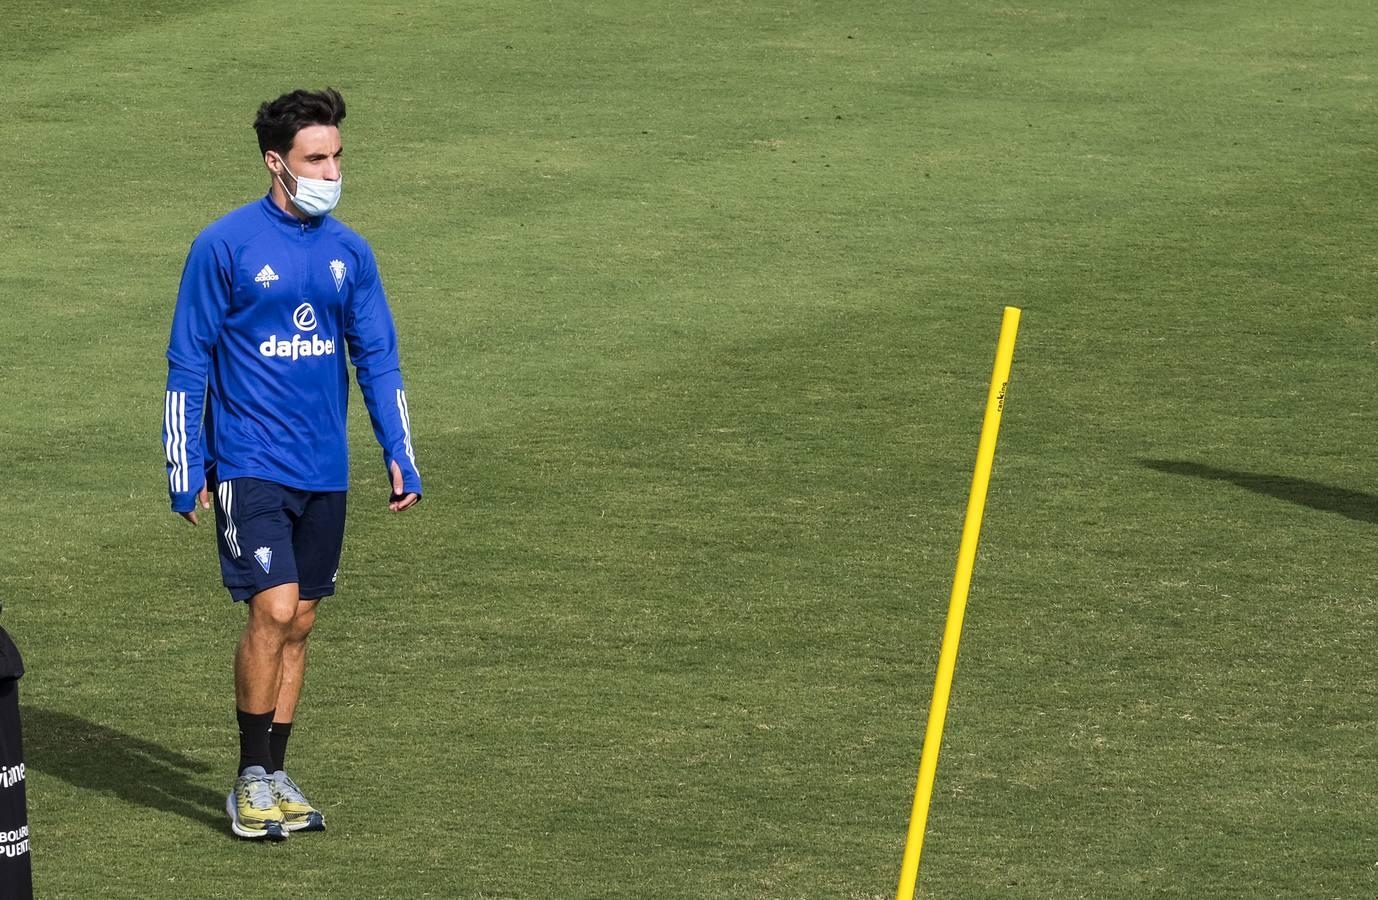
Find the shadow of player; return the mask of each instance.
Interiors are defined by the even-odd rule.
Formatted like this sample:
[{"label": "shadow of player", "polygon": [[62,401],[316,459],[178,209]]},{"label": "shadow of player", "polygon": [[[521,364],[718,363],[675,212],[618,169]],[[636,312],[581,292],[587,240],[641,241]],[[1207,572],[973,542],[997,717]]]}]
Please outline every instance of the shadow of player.
[{"label": "shadow of player", "polygon": [[210,771],[211,766],[151,742],[68,713],[25,705],[21,711],[26,767],[60,779],[80,789],[112,794],[127,803],[177,814],[227,835],[223,813],[224,796],[196,782],[196,776]]},{"label": "shadow of player", "polygon": [[1169,474],[1211,480],[1228,482],[1250,491],[1321,511],[1332,512],[1360,522],[1378,524],[1378,496],[1288,476],[1252,473],[1220,468],[1193,462],[1161,460],[1139,460],[1145,467]]}]

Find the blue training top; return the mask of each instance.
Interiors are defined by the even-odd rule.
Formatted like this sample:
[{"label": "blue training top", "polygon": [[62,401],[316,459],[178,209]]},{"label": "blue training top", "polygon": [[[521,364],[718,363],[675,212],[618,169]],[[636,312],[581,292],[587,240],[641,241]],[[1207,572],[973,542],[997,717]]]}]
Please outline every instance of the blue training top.
[{"label": "blue training top", "polygon": [[364,239],[329,215],[304,221],[284,212],[269,196],[229,213],[206,228],[193,242],[183,270],[170,336],[163,436],[172,509],[190,511],[210,469],[216,481],[251,476],[309,492],[348,490],[347,410],[349,387],[344,352],[347,347],[388,470],[395,460],[403,474],[404,492],[421,493],[395,331],[371,248]]}]

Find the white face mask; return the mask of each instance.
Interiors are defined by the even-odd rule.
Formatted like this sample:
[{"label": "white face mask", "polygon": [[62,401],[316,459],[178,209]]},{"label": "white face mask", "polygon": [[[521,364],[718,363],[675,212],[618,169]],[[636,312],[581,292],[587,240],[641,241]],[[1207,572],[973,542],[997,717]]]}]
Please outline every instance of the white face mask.
[{"label": "white face mask", "polygon": [[302,213],[312,218],[322,216],[332,211],[338,204],[342,191],[342,179],[333,181],[295,176],[286,165],[285,161],[279,156],[279,160],[288,174],[296,180],[297,190],[295,196],[288,191],[280,176],[276,176],[293,203]]}]

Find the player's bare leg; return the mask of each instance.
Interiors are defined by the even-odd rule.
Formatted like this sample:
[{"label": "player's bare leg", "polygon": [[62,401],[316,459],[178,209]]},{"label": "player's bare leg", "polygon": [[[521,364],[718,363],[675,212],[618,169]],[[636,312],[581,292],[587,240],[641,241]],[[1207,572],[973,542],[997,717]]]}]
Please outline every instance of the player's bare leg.
[{"label": "player's bare leg", "polygon": [[275,714],[270,735],[270,750],[273,761],[273,789],[275,799],[284,816],[284,828],[288,831],[320,831],[325,829],[323,814],[315,809],[285,771],[286,750],[304,679],[307,641],[315,621],[318,599],[300,600],[283,646]]},{"label": "player's bare leg", "polygon": [[293,721],[296,707],[299,700],[304,678],[307,641],[315,621],[318,600],[299,600],[281,652],[281,663],[278,689],[275,706],[275,723],[289,723]]},{"label": "player's bare leg", "polygon": [[298,584],[290,583],[262,590],[250,600],[248,620],[235,655],[235,682],[237,713],[240,732],[240,757],[239,774],[225,804],[234,833],[243,837],[281,840],[291,828],[276,796],[271,766],[269,732],[283,668],[282,661],[284,648],[291,633],[299,597]]},{"label": "player's bare leg", "polygon": [[248,620],[236,653],[235,662],[236,702],[239,710],[250,713],[265,713],[273,711],[279,690],[284,648],[291,633],[299,602],[299,587],[295,582],[269,588],[257,594],[250,600]]}]

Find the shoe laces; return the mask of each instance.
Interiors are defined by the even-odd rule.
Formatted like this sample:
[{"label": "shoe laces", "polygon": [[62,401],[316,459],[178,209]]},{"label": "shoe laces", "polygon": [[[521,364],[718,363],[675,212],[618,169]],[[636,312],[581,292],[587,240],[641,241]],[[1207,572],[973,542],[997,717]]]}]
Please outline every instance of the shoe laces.
[{"label": "shoe laces", "polygon": [[310,805],[303,793],[285,772],[280,777],[276,774],[272,777],[276,787],[278,795],[289,802],[304,805]]},{"label": "shoe laces", "polygon": [[267,809],[276,805],[273,796],[270,778],[259,776],[245,776],[242,788],[247,794],[250,807],[257,809]]}]

